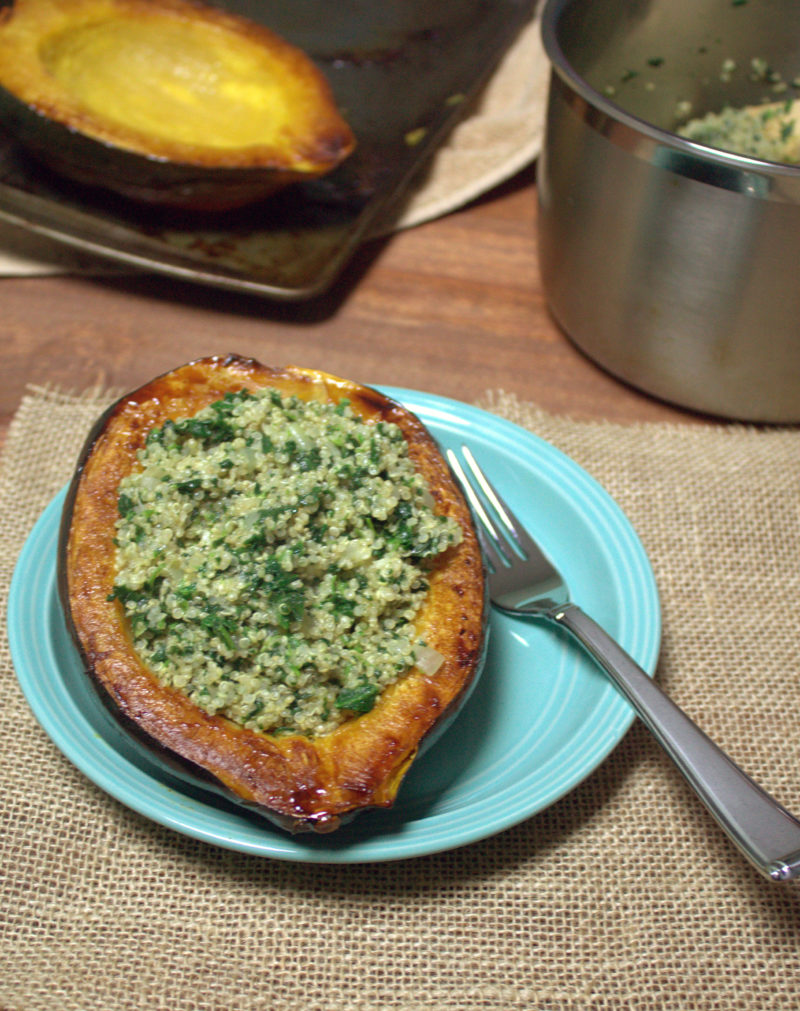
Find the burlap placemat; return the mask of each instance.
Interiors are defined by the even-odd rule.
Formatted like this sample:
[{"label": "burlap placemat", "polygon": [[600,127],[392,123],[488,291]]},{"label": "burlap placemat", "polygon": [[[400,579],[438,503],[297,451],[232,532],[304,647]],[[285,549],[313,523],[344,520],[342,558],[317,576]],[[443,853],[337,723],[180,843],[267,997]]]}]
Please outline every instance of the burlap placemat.
[{"label": "burlap placemat", "polygon": [[[552,808],[503,834],[452,852],[387,864],[336,866],[284,863],[216,849],[153,824],[106,796],[62,757],[33,720],[14,678],[4,625],[0,649],[3,706],[0,710],[0,1006],[5,1011],[157,1011],[281,1009],[536,1009],[795,1009],[800,1003],[800,891],[763,881],[733,850],[638,723],[601,768]],[[604,484],[628,513],[651,557],[663,599],[664,643],[658,677],[679,702],[791,809],[800,810],[800,644],[796,619],[800,588],[800,432],[789,428],[760,431],[733,426],[621,426],[556,418],[495,392],[482,405],[536,432],[570,454]],[[26,395],[7,439],[0,481],[0,584],[4,607],[13,565],[35,518],[68,476],[88,426],[108,397],[97,391],[78,398],[38,388]]]}]

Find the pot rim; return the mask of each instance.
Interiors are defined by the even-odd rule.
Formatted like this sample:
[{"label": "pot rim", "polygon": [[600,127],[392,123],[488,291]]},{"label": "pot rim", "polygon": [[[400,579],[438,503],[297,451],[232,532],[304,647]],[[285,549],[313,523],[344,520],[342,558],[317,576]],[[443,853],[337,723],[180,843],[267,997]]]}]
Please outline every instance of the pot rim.
[{"label": "pot rim", "polygon": [[541,34],[544,47],[553,69],[563,81],[589,105],[602,113],[610,119],[662,146],[667,146],[683,153],[733,169],[775,177],[786,177],[800,180],[800,166],[779,163],[726,151],[683,138],[673,132],[659,127],[627,111],[588,83],[572,66],[558,40],[558,25],[564,11],[581,0],[546,0],[541,14]]}]

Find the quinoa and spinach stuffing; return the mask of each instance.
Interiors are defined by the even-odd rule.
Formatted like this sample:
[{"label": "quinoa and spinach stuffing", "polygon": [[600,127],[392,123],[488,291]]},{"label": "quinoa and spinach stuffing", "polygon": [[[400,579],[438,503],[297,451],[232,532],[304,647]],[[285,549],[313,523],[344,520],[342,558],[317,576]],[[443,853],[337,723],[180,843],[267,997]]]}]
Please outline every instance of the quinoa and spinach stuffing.
[{"label": "quinoa and spinach stuffing", "polygon": [[124,606],[137,653],[163,684],[177,688],[208,713],[221,713],[240,725],[272,733],[326,734],[352,715],[369,711],[380,693],[430,650],[418,638],[413,624],[428,590],[430,561],[462,537],[456,521],[434,513],[430,492],[409,457],[401,428],[385,421],[367,423],[354,414],[347,403],[307,402],[270,390],[232,393],[192,416],[153,429],[139,455],[140,470],[123,479],[119,485],[114,597]]},{"label": "quinoa and spinach stuffing", "polygon": [[679,136],[716,148],[739,154],[779,163],[796,164],[800,161],[800,134],[797,111],[792,100],[783,103],[739,108],[726,107],[720,113],[710,113],[703,117],[691,120],[679,129]]}]

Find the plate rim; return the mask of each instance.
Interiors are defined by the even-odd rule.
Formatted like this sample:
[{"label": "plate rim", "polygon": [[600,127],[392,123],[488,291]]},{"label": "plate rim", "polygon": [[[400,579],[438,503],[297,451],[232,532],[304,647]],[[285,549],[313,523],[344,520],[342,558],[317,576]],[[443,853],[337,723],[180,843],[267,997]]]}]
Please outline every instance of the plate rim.
[{"label": "plate rim", "polygon": [[[63,487],[50,501],[28,535],[13,571],[8,602],[8,627],[9,645],[17,679],[36,720],[58,749],[96,785],[124,805],[156,823],[209,844],[262,857],[308,863],[370,863],[412,858],[463,847],[496,835],[540,813],[571,792],[604,762],[629,729],[636,716],[626,701],[612,691],[610,709],[616,709],[612,728],[604,727],[601,741],[597,742],[576,770],[546,801],[529,808],[519,805],[504,818],[493,817],[489,827],[470,819],[474,803],[461,808],[460,815],[468,820],[454,835],[445,827],[429,841],[424,829],[433,830],[432,819],[421,818],[410,821],[409,835],[397,834],[367,836],[340,847],[306,837],[276,835],[280,831],[265,823],[270,836],[267,845],[254,846],[188,823],[185,811],[182,818],[179,803],[172,817],[153,812],[153,803],[139,802],[119,787],[115,774],[71,745],[57,720],[19,667],[24,648],[19,627],[22,570],[45,526],[60,510],[67,487]],[[576,461],[548,441],[522,427],[478,407],[435,394],[392,386],[375,387],[416,413],[434,415],[423,422],[434,429],[445,418],[463,430],[477,421],[505,444],[522,441],[576,478],[616,521],[625,538],[625,546],[637,563],[650,599],[643,608],[650,651],[637,659],[650,676],[654,675],[661,645],[662,618],[658,589],[650,561],[630,520],[610,493]],[[139,773],[162,786],[164,782],[140,769]],[[127,760],[105,742],[121,763]],[[55,579],[55,560],[49,577]],[[459,817],[458,805],[451,814]],[[441,811],[434,819],[445,816]]]}]

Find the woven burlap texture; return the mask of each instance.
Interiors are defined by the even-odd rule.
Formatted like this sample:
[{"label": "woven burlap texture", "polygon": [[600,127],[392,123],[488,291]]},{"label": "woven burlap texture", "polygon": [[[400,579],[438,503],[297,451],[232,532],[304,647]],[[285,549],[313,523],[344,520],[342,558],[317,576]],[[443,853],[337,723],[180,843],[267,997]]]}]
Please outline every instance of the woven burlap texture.
[{"label": "woven burlap texture", "polygon": [[[35,722],[16,683],[3,626],[0,725],[0,1007],[5,1011],[249,1011],[253,1009],[482,1009],[538,1011],[621,1009],[795,1009],[800,1001],[800,892],[762,880],[732,849],[641,725],[636,724],[599,770],[551,808],[502,834],[451,852],[391,863],[341,866],[285,863],[218,849],[155,825],[102,793],[63,757]],[[481,405],[537,433],[565,451],[606,486],[630,517],[651,558],[662,597],[664,631],[659,680],[740,762],[791,808],[800,810],[800,643],[796,619],[800,590],[800,431],[708,425],[617,425],[556,418],[495,391]],[[0,581],[4,607],[15,559],[42,508],[67,479],[84,435],[108,397],[99,390],[75,397],[53,390],[31,389],[23,400],[4,447],[0,487]]]}]

